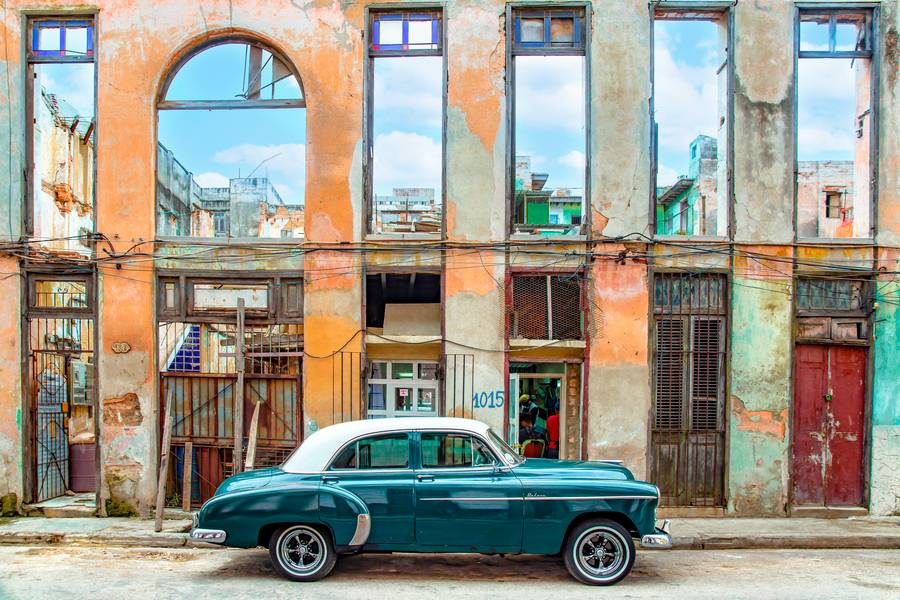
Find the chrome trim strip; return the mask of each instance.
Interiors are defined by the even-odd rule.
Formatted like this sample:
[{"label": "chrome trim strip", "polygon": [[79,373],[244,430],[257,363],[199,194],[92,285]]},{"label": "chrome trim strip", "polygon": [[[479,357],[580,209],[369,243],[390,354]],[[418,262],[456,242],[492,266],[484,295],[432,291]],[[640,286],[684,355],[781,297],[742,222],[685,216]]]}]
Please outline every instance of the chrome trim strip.
[{"label": "chrome trim strip", "polygon": [[207,529],[195,528],[190,533],[190,537],[192,540],[211,543],[221,544],[225,542],[227,535],[225,531],[221,530]]},{"label": "chrome trim strip", "polygon": [[357,526],[354,535],[348,544],[351,546],[360,546],[366,543],[369,536],[371,528],[371,520],[368,514],[359,514],[357,517]]},{"label": "chrome trim strip", "polygon": [[519,497],[432,497],[427,497],[425,498],[417,498],[421,501],[520,501],[524,499]]},{"label": "chrome trim strip", "polygon": [[636,495],[630,496],[574,496],[554,497],[536,496],[516,497],[436,497],[418,498],[422,501],[489,501],[510,500],[538,501],[561,500],[565,501],[586,500],[624,500],[647,499],[655,499],[656,496]]},{"label": "chrome trim strip", "polygon": [[640,495],[623,495],[619,496],[565,496],[561,497],[551,496],[526,496],[524,500],[534,501],[557,500],[619,500],[656,499],[656,496]]}]

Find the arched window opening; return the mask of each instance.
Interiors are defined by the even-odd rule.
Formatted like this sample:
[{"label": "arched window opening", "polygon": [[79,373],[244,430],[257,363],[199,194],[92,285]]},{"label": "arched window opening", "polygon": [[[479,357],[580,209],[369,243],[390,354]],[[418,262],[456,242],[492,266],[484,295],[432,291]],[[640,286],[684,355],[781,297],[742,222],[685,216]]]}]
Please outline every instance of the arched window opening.
[{"label": "arched window opening", "polygon": [[305,100],[300,80],[291,66],[273,50],[252,40],[230,40],[205,47],[178,65],[167,82],[158,105],[157,192],[157,236],[164,237],[229,238],[237,241],[256,238],[303,238],[306,139]]}]

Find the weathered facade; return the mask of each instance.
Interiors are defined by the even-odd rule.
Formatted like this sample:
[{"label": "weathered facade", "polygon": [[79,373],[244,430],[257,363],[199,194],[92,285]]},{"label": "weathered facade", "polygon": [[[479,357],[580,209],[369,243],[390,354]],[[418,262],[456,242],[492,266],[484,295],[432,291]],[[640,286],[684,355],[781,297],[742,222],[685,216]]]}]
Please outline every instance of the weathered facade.
[{"label": "weathered facade", "polygon": [[[900,513],[900,124],[896,1],[848,5],[871,16],[870,52],[874,93],[859,137],[872,145],[872,214],[864,235],[807,238],[798,233],[795,114],[798,11],[836,5],[768,0],[752,3],[610,1],[505,3],[498,0],[416,1],[399,4],[272,0],[25,2],[9,0],[0,23],[6,51],[0,78],[0,172],[3,256],[0,368],[0,494],[5,512],[40,499],[39,403],[53,400],[35,360],[42,351],[88,365],[96,454],[96,490],[100,513],[147,512],[154,503],[166,401],[175,413],[173,486],[178,487],[186,447],[194,447],[191,497],[200,501],[215,478],[239,467],[254,425],[267,461],[315,430],[341,420],[388,414],[457,414],[483,419],[515,442],[521,413],[535,398],[560,419],[560,458],[622,459],[637,475],[660,484],[666,504],[699,514],[785,515],[802,504],[854,506],[876,514]],[[262,200],[260,236],[220,235],[211,215],[172,215],[169,229],[160,226],[157,121],[173,73],[198,50],[232,39],[263,44],[301,81],[305,124],[305,186],[302,212]],[[728,47],[718,156],[729,168],[714,184],[723,199],[712,213],[727,235],[657,236],[652,67],[654,9],[717,15]],[[439,231],[371,232],[371,64],[385,51],[370,44],[375,13],[427,10],[439,14],[440,40],[426,51],[443,58],[442,187],[433,194]],[[566,42],[571,54],[584,55],[585,186],[566,197],[565,227],[517,227],[515,212],[517,154],[512,137],[515,120],[512,62],[534,51],[516,32],[522,9],[575,11],[583,43]],[[97,114],[87,135],[96,151],[83,168],[94,169],[93,198],[68,214],[93,220],[93,232],[48,235],[36,229],[35,195],[49,192],[28,176],[34,141],[29,119],[40,103],[29,90],[31,69],[43,59],[30,45],[34,19],[91,19]],[[860,483],[860,497],[844,501],[798,501],[797,482],[809,462],[796,454],[798,423],[802,346],[849,349],[862,359],[853,394],[859,395],[858,461],[845,470]],[[833,289],[833,304],[807,303],[799,292],[805,279],[867,283]],[[82,284],[83,304],[41,304],[42,281],[57,296],[73,280]],[[36,327],[53,320],[86,322],[79,337]],[[821,476],[829,479],[834,448],[819,451]],[[71,251],[47,239],[74,236],[87,244]],[[192,202],[191,166],[184,166],[181,185]],[[170,182],[179,157],[165,161]],[[176,238],[178,227],[202,235]]]}]

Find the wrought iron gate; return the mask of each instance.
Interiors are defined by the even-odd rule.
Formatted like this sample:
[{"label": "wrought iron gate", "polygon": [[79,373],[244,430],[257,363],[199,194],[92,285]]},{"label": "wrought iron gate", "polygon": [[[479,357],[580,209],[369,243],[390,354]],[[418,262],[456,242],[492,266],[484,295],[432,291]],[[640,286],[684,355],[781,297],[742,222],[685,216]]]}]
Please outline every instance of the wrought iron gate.
[{"label": "wrought iron gate", "polygon": [[[91,387],[93,362],[93,321],[89,319],[63,318],[29,318],[30,345],[29,370],[29,387],[31,414],[31,438],[34,473],[32,498],[35,503],[63,495],[70,488],[69,425],[73,405],[82,404],[93,405]],[[87,378],[76,376],[75,367],[90,373]]]},{"label": "wrought iron gate", "polygon": [[[163,369],[161,373],[160,405],[164,407],[168,394],[172,394],[172,452],[175,459],[167,483],[167,497],[171,499],[184,489],[184,464],[191,463],[190,502],[195,505],[208,499],[223,480],[234,473],[235,425],[235,404],[239,379],[235,352],[238,326],[228,323],[195,323],[172,322],[160,324],[160,350]],[[296,324],[247,325],[243,333],[246,369],[243,375],[242,448],[246,451],[249,441],[254,410],[260,406],[255,433],[255,467],[278,465],[302,440],[301,368],[302,334]],[[189,442],[192,456],[184,456]]]},{"label": "wrought iron gate", "polygon": [[724,505],[725,393],[726,313],[727,282],[724,275],[707,273],[657,273],[654,277],[654,385],[651,465],[652,481],[659,486],[662,505],[718,507]]}]

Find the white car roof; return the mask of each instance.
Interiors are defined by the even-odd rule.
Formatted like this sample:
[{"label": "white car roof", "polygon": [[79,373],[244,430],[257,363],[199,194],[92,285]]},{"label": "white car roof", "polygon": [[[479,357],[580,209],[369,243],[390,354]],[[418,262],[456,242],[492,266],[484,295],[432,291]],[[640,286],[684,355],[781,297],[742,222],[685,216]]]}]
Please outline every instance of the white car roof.
[{"label": "white car roof", "polygon": [[283,471],[291,473],[317,473],[326,469],[333,456],[350,440],[371,434],[386,433],[397,431],[426,430],[460,430],[485,436],[489,426],[479,421],[468,419],[445,417],[400,417],[392,418],[361,420],[342,423],[328,426],[310,435],[282,466]]}]

